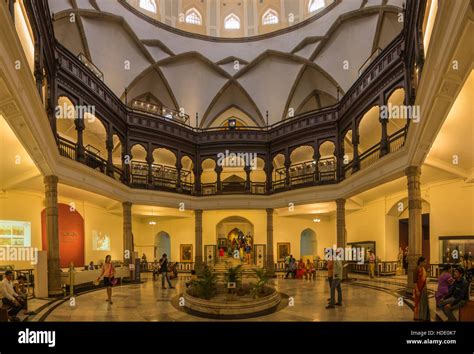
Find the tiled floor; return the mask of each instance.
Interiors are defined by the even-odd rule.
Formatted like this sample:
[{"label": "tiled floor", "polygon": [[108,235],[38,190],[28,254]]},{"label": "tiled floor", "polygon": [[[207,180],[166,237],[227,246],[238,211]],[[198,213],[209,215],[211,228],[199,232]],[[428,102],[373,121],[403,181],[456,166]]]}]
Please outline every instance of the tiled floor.
[{"label": "tiled floor", "polygon": [[[342,285],[343,295],[343,306],[329,310],[325,309],[327,301],[329,289],[326,278],[322,272],[315,281],[276,278],[275,283],[279,291],[289,296],[285,301],[294,301],[293,306],[283,306],[281,310],[271,314],[246,320],[255,321],[412,321],[413,313],[405,303],[400,307],[396,291],[403,288],[407,277],[387,277],[370,280],[365,275],[352,275],[358,279]],[[182,293],[186,277],[182,277],[175,282],[176,289],[161,289],[161,282],[153,282],[150,278],[141,284],[126,285],[114,288],[113,293],[113,304],[109,305],[106,301],[106,289],[86,293],[76,297],[76,304],[73,308],[67,301],[57,307],[46,317],[46,321],[215,321],[194,316],[179,310],[171,303],[171,299]],[[32,320],[38,320],[42,316],[37,316]]]}]

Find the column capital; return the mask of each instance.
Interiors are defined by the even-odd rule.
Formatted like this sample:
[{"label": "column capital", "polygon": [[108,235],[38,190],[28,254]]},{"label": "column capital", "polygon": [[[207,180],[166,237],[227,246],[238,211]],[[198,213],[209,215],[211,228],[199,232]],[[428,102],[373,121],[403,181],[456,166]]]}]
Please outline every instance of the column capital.
[{"label": "column capital", "polygon": [[274,209],[272,208],[267,208],[265,209],[267,213],[267,214],[271,214],[272,215],[274,211]]},{"label": "column capital", "polygon": [[203,210],[201,209],[195,209],[194,212],[196,216],[202,216],[203,212]]},{"label": "column capital", "polygon": [[410,166],[405,169],[405,173],[407,177],[411,177],[420,176],[421,174],[421,168],[418,166]]},{"label": "column capital", "polygon": [[126,202],[122,202],[123,209],[124,208],[131,208],[133,204],[132,202],[124,201]]},{"label": "column capital", "polygon": [[45,184],[57,184],[59,180],[57,176],[53,175],[47,175],[49,176],[44,176],[44,180],[43,178]]},{"label": "column capital", "polygon": [[335,200],[338,210],[340,208],[344,208],[346,203],[346,199],[340,198],[339,198]]}]

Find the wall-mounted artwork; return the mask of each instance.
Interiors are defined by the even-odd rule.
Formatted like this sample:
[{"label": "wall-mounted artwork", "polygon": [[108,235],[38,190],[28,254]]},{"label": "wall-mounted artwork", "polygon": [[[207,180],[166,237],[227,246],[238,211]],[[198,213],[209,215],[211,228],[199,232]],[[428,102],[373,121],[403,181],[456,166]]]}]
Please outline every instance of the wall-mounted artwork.
[{"label": "wall-mounted artwork", "polygon": [[290,255],[291,250],[290,245],[290,243],[277,243],[277,252],[278,260],[280,261],[284,261],[286,256]]},{"label": "wall-mounted artwork", "polygon": [[100,231],[94,230],[92,232],[92,249],[96,251],[109,251],[110,249],[110,238],[107,234]]},{"label": "wall-mounted artwork", "polygon": [[180,262],[192,262],[193,260],[193,245],[191,244],[181,244],[180,247]]}]

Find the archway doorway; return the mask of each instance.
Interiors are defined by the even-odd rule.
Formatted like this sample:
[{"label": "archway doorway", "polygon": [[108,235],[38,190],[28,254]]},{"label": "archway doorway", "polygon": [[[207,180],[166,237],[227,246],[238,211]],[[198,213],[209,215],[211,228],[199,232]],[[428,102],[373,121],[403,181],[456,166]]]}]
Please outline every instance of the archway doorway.
[{"label": "archway doorway", "polygon": [[231,216],[222,220],[217,224],[216,229],[217,244],[219,248],[223,247],[227,254],[231,254],[231,251],[237,248],[244,247],[249,244],[252,249],[254,245],[254,227],[252,223],[245,218],[237,216]]},{"label": "archway doorway", "polygon": [[171,256],[171,246],[170,237],[168,233],[164,231],[160,231],[159,233],[155,235],[155,248],[154,246],[155,253],[155,259],[160,259],[165,252],[168,256],[169,260]]},{"label": "archway doorway", "polygon": [[307,228],[301,232],[300,241],[300,258],[304,259],[308,259],[308,258],[312,260],[317,253],[317,244],[316,233],[311,229]]}]

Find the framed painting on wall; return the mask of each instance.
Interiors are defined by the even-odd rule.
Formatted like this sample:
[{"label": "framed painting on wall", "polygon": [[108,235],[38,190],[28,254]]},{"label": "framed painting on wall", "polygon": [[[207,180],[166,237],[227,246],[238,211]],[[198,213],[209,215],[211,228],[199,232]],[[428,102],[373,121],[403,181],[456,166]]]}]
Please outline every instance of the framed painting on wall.
[{"label": "framed painting on wall", "polygon": [[291,252],[290,243],[277,243],[277,252],[278,260],[280,261],[284,261],[286,256],[290,255]]},{"label": "framed painting on wall", "polygon": [[191,244],[181,244],[180,247],[180,262],[193,262],[193,245]]}]

